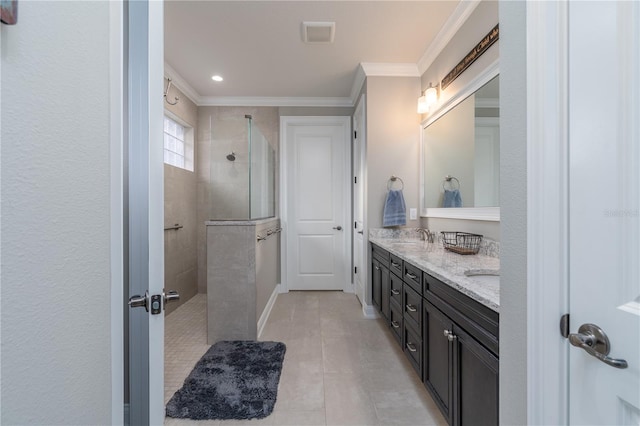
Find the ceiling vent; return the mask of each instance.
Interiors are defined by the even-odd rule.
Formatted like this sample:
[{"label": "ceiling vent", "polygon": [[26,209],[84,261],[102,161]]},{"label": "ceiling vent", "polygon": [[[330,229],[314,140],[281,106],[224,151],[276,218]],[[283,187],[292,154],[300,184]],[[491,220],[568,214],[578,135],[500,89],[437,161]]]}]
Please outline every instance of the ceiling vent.
[{"label": "ceiling vent", "polygon": [[335,22],[302,22],[302,40],[306,43],[333,43],[335,32]]}]

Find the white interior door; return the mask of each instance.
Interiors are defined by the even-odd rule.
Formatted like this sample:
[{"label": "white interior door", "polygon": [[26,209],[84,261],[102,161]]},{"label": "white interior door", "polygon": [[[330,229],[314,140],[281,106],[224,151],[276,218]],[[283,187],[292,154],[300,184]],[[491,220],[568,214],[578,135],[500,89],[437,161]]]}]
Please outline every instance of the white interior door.
[{"label": "white interior door", "polygon": [[282,117],[281,126],[284,136],[282,149],[286,153],[283,163],[286,184],[283,189],[286,212],[283,219],[286,244],[286,282],[288,290],[350,290],[351,286],[348,271],[351,264],[351,258],[348,243],[351,234],[349,192],[350,136],[349,117]]},{"label": "white interior door", "polygon": [[499,206],[499,175],[500,141],[499,118],[491,118],[481,117],[476,119],[475,126],[475,149],[474,172],[474,206],[478,207]]},{"label": "white interior door", "polygon": [[[135,425],[150,424],[162,424],[164,420],[164,317],[162,296],[164,279],[163,207],[163,107],[162,102],[163,78],[163,2],[134,1],[128,3],[128,33],[127,90],[128,115],[127,124],[128,164],[127,168],[128,216],[128,269],[129,297],[136,295],[144,297],[146,291],[150,295],[160,296],[160,312],[155,314],[142,307],[127,307],[129,330],[128,348],[129,424]],[[147,297],[147,303],[150,307],[155,300]]]},{"label": "white interior door", "polygon": [[363,306],[365,305],[365,293],[367,278],[367,269],[366,265],[367,253],[366,246],[368,239],[365,234],[364,207],[364,186],[365,182],[364,173],[366,140],[365,125],[365,95],[363,95],[357,104],[353,119],[354,140],[353,153],[353,173],[354,177],[353,186],[354,237],[354,282],[356,294]]},{"label": "white interior door", "polygon": [[[570,332],[576,334],[582,324],[595,324],[607,334],[610,344],[608,363],[621,365],[624,359],[628,364],[627,368],[615,368],[578,347],[570,347],[570,368],[569,415],[571,424],[640,425],[640,123],[640,2],[569,2],[569,56],[570,236]],[[591,343],[586,333],[569,337],[573,344]]]}]

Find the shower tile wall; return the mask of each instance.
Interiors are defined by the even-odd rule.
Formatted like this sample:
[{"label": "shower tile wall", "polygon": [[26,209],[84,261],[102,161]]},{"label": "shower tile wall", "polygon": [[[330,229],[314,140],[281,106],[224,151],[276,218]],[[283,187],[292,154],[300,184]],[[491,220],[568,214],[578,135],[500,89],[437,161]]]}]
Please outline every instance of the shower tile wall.
[{"label": "shower tile wall", "polygon": [[[251,114],[254,122],[274,149],[276,158],[276,201],[279,196],[278,180],[279,132],[279,115],[277,107],[232,107],[211,106],[198,108],[198,127],[196,137],[197,203],[198,245],[198,292],[206,293],[206,232],[205,221],[215,219],[248,219],[249,214],[248,147],[248,120],[243,117]],[[236,159],[233,163],[225,157],[235,151]],[[276,206],[276,217],[279,212]]]},{"label": "shower tile wall", "polygon": [[[164,220],[165,228],[177,223],[183,226],[180,230],[164,230],[165,274],[165,289],[178,291],[181,297],[178,303],[167,304],[166,313],[169,313],[198,293],[197,276],[197,234],[198,230],[197,213],[197,184],[196,173],[164,164]],[[180,98],[179,102],[173,106],[163,102],[166,109],[197,130],[197,106],[173,86],[169,94],[170,99],[176,96]],[[195,146],[195,157],[197,158],[199,154]],[[195,164],[196,172],[199,165]],[[165,79],[165,88],[167,83]]]}]

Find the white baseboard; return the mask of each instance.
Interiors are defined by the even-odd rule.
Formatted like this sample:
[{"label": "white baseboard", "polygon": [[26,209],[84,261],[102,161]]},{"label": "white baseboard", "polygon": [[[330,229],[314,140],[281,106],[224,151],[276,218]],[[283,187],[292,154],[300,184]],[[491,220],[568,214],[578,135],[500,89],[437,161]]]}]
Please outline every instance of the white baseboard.
[{"label": "white baseboard", "polygon": [[362,307],[362,311],[365,318],[370,319],[376,319],[380,317],[380,316],[373,305],[369,305],[363,302]]},{"label": "white baseboard", "polygon": [[281,284],[277,284],[272,293],[257,323],[257,335],[259,339],[273,307],[276,301],[277,297],[280,292],[280,288]]}]

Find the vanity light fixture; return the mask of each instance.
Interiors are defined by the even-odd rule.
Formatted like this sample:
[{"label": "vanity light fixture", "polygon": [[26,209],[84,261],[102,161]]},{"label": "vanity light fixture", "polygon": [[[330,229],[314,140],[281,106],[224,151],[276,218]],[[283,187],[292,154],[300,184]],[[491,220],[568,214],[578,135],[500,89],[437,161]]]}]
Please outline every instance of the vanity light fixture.
[{"label": "vanity light fixture", "polygon": [[430,81],[430,85],[428,89],[426,89],[425,94],[427,109],[429,109],[436,104],[438,99],[438,95],[437,88],[432,86],[432,84]]},{"label": "vanity light fixture", "polygon": [[423,95],[418,98],[418,102],[417,111],[420,114],[424,114],[428,112],[426,97],[427,96]]},{"label": "vanity light fixture", "polygon": [[219,75],[214,75],[211,77],[213,81],[218,82],[222,82],[223,80],[223,78]]},{"label": "vanity light fixture", "polygon": [[421,114],[427,113],[437,102],[438,95],[436,86],[435,88],[430,81],[430,86],[425,91],[423,95],[418,98],[418,113]]}]

